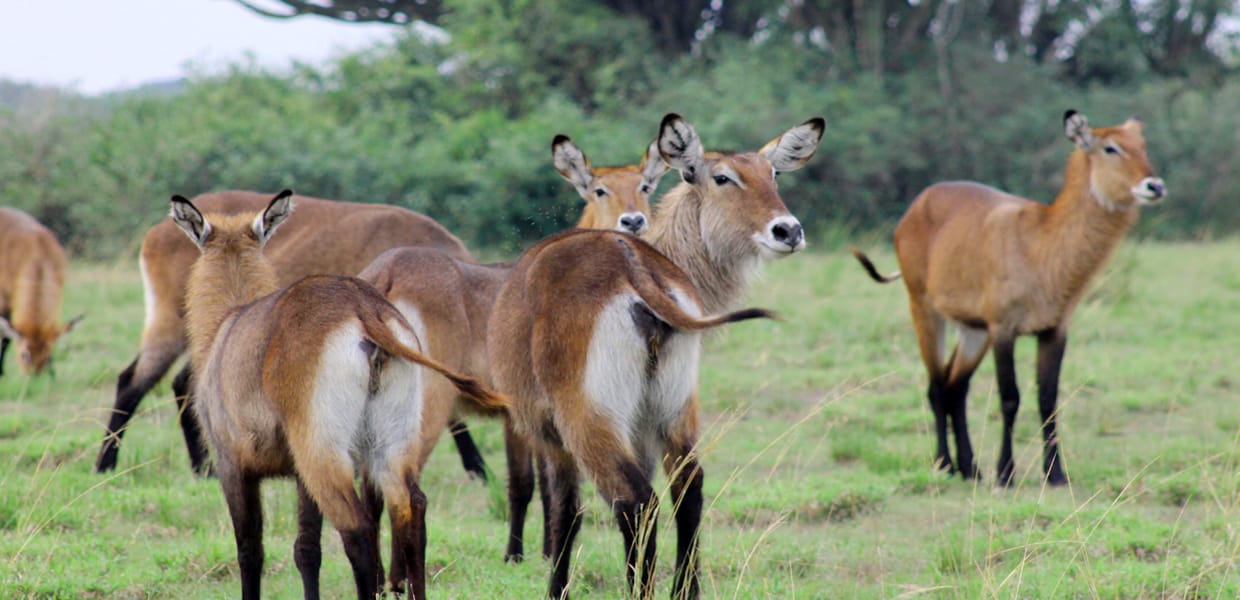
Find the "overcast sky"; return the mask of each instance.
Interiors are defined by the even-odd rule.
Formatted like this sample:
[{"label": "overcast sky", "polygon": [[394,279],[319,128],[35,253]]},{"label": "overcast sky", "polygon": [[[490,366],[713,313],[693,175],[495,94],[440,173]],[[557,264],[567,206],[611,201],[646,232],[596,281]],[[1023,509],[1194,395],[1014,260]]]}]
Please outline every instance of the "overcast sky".
[{"label": "overcast sky", "polygon": [[231,0],[0,0],[0,77],[27,83],[62,85],[89,95],[183,76],[189,63],[212,68],[242,60],[249,51],[264,65],[286,66],[294,59],[318,63],[344,50],[361,48],[392,37],[398,30],[397,26],[349,24],[312,16],[280,21],[259,16]]}]

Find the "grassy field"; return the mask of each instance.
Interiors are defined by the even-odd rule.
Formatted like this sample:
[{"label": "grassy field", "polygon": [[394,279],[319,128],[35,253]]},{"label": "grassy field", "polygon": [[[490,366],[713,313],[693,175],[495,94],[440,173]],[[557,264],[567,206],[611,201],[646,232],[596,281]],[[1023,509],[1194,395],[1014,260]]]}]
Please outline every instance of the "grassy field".
[{"label": "grassy field", "polygon": [[[986,478],[980,484],[932,473],[932,421],[901,285],[875,286],[845,252],[810,253],[774,264],[751,295],[751,304],[778,309],[785,321],[739,323],[708,340],[701,378],[706,427],[702,443],[707,502],[702,543],[705,598],[1240,598],[1240,373],[1240,242],[1205,245],[1124,245],[1076,313],[1062,380],[1060,428],[1071,487],[1047,489],[1040,484],[1040,441],[1033,381],[1033,342],[1023,339],[1016,352],[1024,401],[1016,431],[1017,486],[993,488],[1001,423],[990,360],[974,380],[969,424]],[[28,381],[12,372],[0,380],[0,598],[231,598],[240,594],[231,529],[217,481],[191,476],[167,382],[147,398],[125,439],[118,473],[103,477],[90,472],[118,373],[134,356],[142,318],[142,298],[135,264],[80,266],[72,272],[64,314],[87,313],[59,354],[57,378]],[[533,598],[544,594],[549,567],[538,557],[519,565],[503,564],[502,440],[497,424],[473,420],[474,433],[497,476],[489,487],[465,478],[450,443],[437,448],[422,480],[429,502],[429,594],[438,598]],[[613,598],[623,594],[622,543],[603,503],[587,491],[587,523],[579,538],[572,589],[576,598]],[[272,481],[264,485],[267,513],[265,590],[271,598],[300,597],[300,582],[292,557],[296,492],[290,482]],[[351,576],[335,533],[325,528],[324,591],[328,598],[352,596]],[[658,597],[668,593],[675,541],[669,513],[661,521]],[[542,543],[538,509],[528,524],[528,550]],[[894,257],[880,251],[873,256],[885,268],[894,268]]]}]

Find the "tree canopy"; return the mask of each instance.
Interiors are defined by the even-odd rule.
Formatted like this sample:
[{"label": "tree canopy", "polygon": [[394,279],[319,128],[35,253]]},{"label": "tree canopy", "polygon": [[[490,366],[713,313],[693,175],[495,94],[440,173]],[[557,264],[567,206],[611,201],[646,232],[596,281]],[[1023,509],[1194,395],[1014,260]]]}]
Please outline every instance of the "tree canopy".
[{"label": "tree canopy", "polygon": [[260,66],[249,62],[191,74],[180,90],[143,90],[100,98],[81,98],[69,92],[0,84],[0,203],[25,208],[55,228],[73,251],[102,258],[135,252],[141,231],[164,215],[167,196],[230,188],[276,190],[286,186],[314,196],[403,205],[427,213],[478,248],[508,253],[571,223],[580,201],[550,166],[549,141],[558,133],[570,134],[598,165],[637,163],[666,112],[678,112],[694,123],[709,148],[756,148],[779,132],[816,114],[828,119],[819,154],[806,168],[789,175],[784,199],[822,245],[843,242],[844,231],[889,227],[919,190],[940,179],[974,179],[1033,198],[1050,200],[1071,146],[1063,139],[1060,118],[1066,108],[1081,110],[1099,126],[1142,115],[1154,165],[1169,184],[1171,198],[1140,221],[1140,232],[1166,237],[1200,238],[1240,231],[1240,206],[1230,196],[1240,185],[1240,158],[1235,158],[1240,113],[1217,108],[1240,105],[1240,84],[1227,79],[1235,59],[1235,5],[1207,0],[1091,0],[867,1],[729,0],[701,3],[692,15],[663,13],[671,3],[609,0],[445,0],[440,2],[323,2],[312,3],[321,10],[352,9],[361,18],[391,18],[392,11],[433,22],[450,35],[425,37],[417,28],[395,26],[392,41],[339,57],[327,65]]}]

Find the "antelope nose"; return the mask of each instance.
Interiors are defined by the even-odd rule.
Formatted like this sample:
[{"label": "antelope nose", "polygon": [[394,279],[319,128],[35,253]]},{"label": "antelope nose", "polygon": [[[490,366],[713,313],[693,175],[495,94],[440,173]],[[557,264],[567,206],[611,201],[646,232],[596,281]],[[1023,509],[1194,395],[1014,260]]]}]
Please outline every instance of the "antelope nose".
[{"label": "antelope nose", "polygon": [[620,219],[619,223],[622,228],[636,234],[642,232],[646,227],[646,218],[643,213],[624,214]]},{"label": "antelope nose", "polygon": [[803,239],[803,229],[800,223],[794,220],[789,222],[782,221],[774,224],[771,229],[772,238],[776,241],[785,244],[791,248],[795,249],[800,245]]},{"label": "antelope nose", "polygon": [[1165,183],[1161,178],[1148,178],[1146,181],[1146,189],[1157,198],[1160,198],[1164,196],[1166,192]]}]

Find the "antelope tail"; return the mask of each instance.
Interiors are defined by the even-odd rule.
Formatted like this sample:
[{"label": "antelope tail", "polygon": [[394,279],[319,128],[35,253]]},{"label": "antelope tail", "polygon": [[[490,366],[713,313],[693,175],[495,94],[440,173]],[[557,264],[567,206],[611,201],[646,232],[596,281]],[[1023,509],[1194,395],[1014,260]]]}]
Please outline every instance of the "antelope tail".
[{"label": "antelope tail", "polygon": [[507,409],[510,405],[508,397],[485,387],[475,379],[455,372],[445,365],[402,343],[385,324],[382,320],[363,319],[364,331],[377,345],[393,355],[434,370],[448,379],[463,394],[476,402],[481,408],[495,410]]},{"label": "antelope tail", "polygon": [[630,283],[647,306],[657,317],[673,327],[682,330],[702,330],[730,323],[759,318],[779,319],[778,315],[770,310],[759,308],[749,308],[727,313],[700,318],[694,317],[683,310],[664,290],[655,280],[654,275],[636,260],[636,255],[623,239],[618,239],[630,260]]},{"label": "antelope tail", "polygon": [[858,248],[852,246],[851,252],[861,264],[872,279],[879,283],[891,283],[901,278],[901,273],[898,271],[888,275],[884,275],[880,274],[875,266],[869,258]]}]

